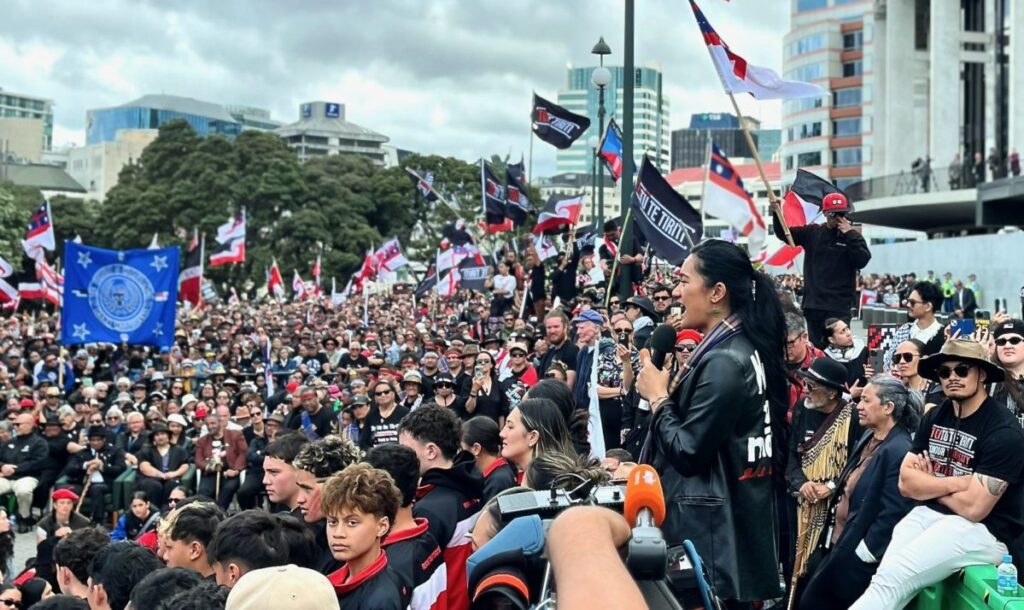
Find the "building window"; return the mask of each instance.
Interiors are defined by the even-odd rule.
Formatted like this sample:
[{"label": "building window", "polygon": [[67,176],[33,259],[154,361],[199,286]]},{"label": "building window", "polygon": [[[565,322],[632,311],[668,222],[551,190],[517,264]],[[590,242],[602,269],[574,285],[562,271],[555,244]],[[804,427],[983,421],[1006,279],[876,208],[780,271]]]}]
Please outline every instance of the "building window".
[{"label": "building window", "polygon": [[846,118],[833,121],[833,135],[837,137],[852,136],[863,134],[862,120],[861,116],[854,118]]},{"label": "building window", "polygon": [[835,181],[835,186],[841,190],[845,190],[849,187],[854,184],[862,181],[864,179],[861,177],[848,177],[846,178],[837,178]]},{"label": "building window", "polygon": [[806,82],[822,78],[825,72],[823,63],[815,63],[798,67],[791,70],[786,73],[786,78],[788,79]]},{"label": "building window", "polygon": [[844,62],[842,65],[843,77],[850,77],[861,76],[863,72],[863,64],[861,60],[853,60],[855,61]]},{"label": "building window", "polygon": [[838,148],[833,150],[833,160],[832,165],[837,167],[857,165],[862,164],[862,149],[859,147],[851,147],[847,148]]},{"label": "building window", "polygon": [[847,51],[860,50],[863,48],[863,31],[861,30],[851,32],[843,34],[843,50]]},{"label": "building window", "polygon": [[821,122],[814,122],[810,123],[806,123],[796,127],[790,128],[787,133],[789,141],[818,137],[822,135],[822,126]]},{"label": "building window", "polygon": [[834,91],[834,101],[833,105],[836,107],[846,107],[857,106],[862,103],[862,92],[860,87],[854,87],[852,88],[838,89]]},{"label": "building window", "polygon": [[797,5],[797,11],[799,12],[812,10],[826,8],[828,4],[828,0],[798,0]]},{"label": "building window", "polygon": [[805,98],[796,100],[792,100],[784,102],[784,114],[791,114],[812,109],[819,108],[823,105],[820,97],[817,98]]},{"label": "building window", "polygon": [[928,51],[930,24],[930,4],[931,0],[915,0],[914,13],[914,38],[915,50]]},{"label": "building window", "polygon": [[820,166],[822,163],[820,150],[815,152],[808,152],[797,154],[797,166],[801,167]]},{"label": "building window", "polygon": [[811,34],[792,43],[787,47],[786,52],[787,56],[791,56],[800,55],[813,52],[821,49],[825,47],[825,36],[822,34]]}]

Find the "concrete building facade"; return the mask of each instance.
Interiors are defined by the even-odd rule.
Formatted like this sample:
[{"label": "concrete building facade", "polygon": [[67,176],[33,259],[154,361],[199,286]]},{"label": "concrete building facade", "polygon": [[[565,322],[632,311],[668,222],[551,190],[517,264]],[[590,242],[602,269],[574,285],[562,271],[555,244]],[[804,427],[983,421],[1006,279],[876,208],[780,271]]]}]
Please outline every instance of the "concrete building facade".
[{"label": "concrete building facade", "polygon": [[382,146],[390,140],[387,136],[350,122],[346,118],[345,105],[335,102],[316,101],[300,104],[298,121],[278,128],[273,132],[286,141],[289,147],[295,151],[301,161],[316,156],[344,154],[357,154],[369,157],[377,164],[384,166],[389,154]]},{"label": "concrete building facade", "polygon": [[[664,171],[668,171],[671,162],[670,129],[670,105],[663,93],[662,74],[658,66],[654,64],[644,67],[636,67],[634,73],[634,157],[639,164],[645,153]],[[598,123],[599,91],[591,82],[591,76],[596,66],[568,68],[566,87],[558,92],[557,103],[573,112],[589,117],[592,125],[569,149],[557,151],[556,173],[590,173],[593,151],[589,141],[592,136],[600,138],[603,134]],[[608,65],[612,78],[604,93],[605,121],[613,117],[618,124],[622,126],[623,67]]]},{"label": "concrete building facade", "polygon": [[67,172],[86,190],[86,198],[103,201],[106,195],[118,182],[120,173],[125,165],[138,161],[144,149],[157,138],[159,132],[155,129],[118,130],[114,141],[107,141],[85,146],[68,149]]},{"label": "concrete building facade", "polygon": [[[783,183],[791,182],[797,168],[805,168],[833,180],[841,189],[867,178],[911,173],[913,161],[928,158],[939,182],[956,155],[964,157],[980,151],[985,157],[994,146],[1001,155],[1024,144],[1024,117],[1014,111],[1024,100],[1024,3],[1002,0],[791,0],[791,28],[784,40],[784,77],[818,83],[830,90],[830,98],[785,101],[783,105]],[[997,23],[1003,23],[1002,36],[997,36]],[[1007,84],[1000,96],[1000,78]]]},{"label": "concrete building facade", "polygon": [[37,163],[41,161],[45,140],[45,124],[40,118],[0,117],[0,156],[7,161],[15,161]]},{"label": "concrete building facade", "polygon": [[52,147],[53,133],[53,100],[36,96],[15,93],[7,91],[0,87],[0,118],[40,119],[43,124],[43,129],[41,146],[42,150],[48,150]]}]

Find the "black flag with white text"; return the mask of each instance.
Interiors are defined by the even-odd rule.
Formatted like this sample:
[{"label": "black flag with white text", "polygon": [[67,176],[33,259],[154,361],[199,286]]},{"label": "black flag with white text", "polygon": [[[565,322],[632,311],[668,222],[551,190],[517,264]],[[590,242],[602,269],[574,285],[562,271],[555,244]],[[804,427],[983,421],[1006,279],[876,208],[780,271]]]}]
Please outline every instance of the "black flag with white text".
[{"label": "black flag with white text", "polygon": [[560,149],[567,149],[589,128],[591,121],[587,117],[573,113],[534,94],[534,101],[532,117],[533,121],[533,131],[540,139]]},{"label": "black flag with white text", "polygon": [[703,231],[700,213],[693,208],[686,198],[673,189],[646,155],[631,199],[632,217],[634,221],[634,227],[638,228],[656,256],[676,265],[682,264],[693,245],[700,241]]}]

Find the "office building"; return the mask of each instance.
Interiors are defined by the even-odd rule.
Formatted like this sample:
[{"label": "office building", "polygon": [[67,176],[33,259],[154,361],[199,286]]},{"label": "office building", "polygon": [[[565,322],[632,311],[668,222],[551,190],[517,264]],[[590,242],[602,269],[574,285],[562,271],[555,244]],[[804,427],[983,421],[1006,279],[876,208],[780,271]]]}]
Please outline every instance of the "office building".
[{"label": "office building", "polygon": [[232,139],[243,130],[243,124],[233,116],[221,105],[186,97],[167,95],[147,95],[120,106],[87,111],[86,144],[91,145],[115,141],[120,130],[157,129],[166,122],[177,119],[185,119],[201,137],[218,133]]},{"label": "office building", "polygon": [[384,165],[388,154],[382,146],[389,141],[388,137],[367,128],[357,125],[346,120],[346,110],[344,104],[333,102],[316,101],[300,104],[298,121],[278,128],[273,132],[285,140],[289,147],[293,149],[301,161],[316,156],[344,154],[357,154],[369,157],[377,164]]},{"label": "office building", "polygon": [[1024,105],[1024,35],[1024,13],[1021,3],[1004,0],[906,0],[882,2],[842,0],[792,0],[791,28],[784,40],[784,77],[818,83],[831,92],[825,99],[790,100],[783,103],[784,140],[781,153],[784,182],[791,182],[797,168],[812,170],[845,188],[864,179],[909,173],[915,159],[930,157],[939,182],[944,181],[945,169],[957,155],[987,154],[993,147],[1002,154],[1024,142],[1024,115],[1009,110]]},{"label": "office building", "polygon": [[[663,94],[662,73],[656,65],[645,67],[637,67],[634,72],[634,158],[639,165],[646,153],[664,171],[668,171],[670,160],[670,112],[669,101]],[[577,173],[590,174],[593,151],[590,142],[592,136],[599,139],[603,134],[598,122],[599,94],[590,77],[597,66],[568,68],[566,88],[558,92],[557,103],[573,112],[590,118],[591,126],[569,149],[557,151],[556,173]],[[622,126],[623,78],[624,69],[620,66],[604,66],[610,70],[612,80],[605,90],[604,98],[606,123],[611,117]]]},{"label": "office building", "polygon": [[241,105],[226,105],[225,109],[242,127],[242,131],[258,131],[271,132],[279,127],[284,123],[271,118],[269,110]]},{"label": "office building", "polygon": [[[698,167],[707,164],[709,145],[709,141],[713,141],[724,154],[732,160],[753,158],[737,116],[729,113],[700,113],[691,115],[689,127],[672,131],[671,137],[672,149],[671,169]],[[781,129],[762,129],[761,122],[752,117],[743,117],[763,162],[771,162],[779,147],[781,139]]]},{"label": "office building", "polygon": [[120,172],[124,166],[139,160],[145,147],[155,140],[159,133],[156,129],[128,129],[116,132],[114,140],[72,148],[67,151],[67,172],[85,189],[87,198],[103,202],[107,193],[118,183]]},{"label": "office building", "polygon": [[43,120],[38,118],[0,117],[0,159],[8,161],[37,163],[41,161],[45,142],[44,134],[45,126]]},{"label": "office building", "polygon": [[48,150],[52,147],[53,129],[53,101],[45,98],[15,93],[0,88],[0,118],[40,119],[43,123],[41,149]]}]

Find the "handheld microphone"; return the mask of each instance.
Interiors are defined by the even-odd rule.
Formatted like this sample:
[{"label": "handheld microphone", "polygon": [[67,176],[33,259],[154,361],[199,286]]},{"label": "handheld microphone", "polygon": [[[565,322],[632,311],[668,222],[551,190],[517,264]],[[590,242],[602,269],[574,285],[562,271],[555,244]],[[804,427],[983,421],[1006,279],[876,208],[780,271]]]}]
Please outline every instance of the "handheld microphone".
[{"label": "handheld microphone", "polygon": [[666,510],[666,504],[658,473],[651,465],[643,464],[633,468],[628,479],[623,513],[628,523],[635,527],[643,527],[647,526],[660,527],[665,518]]},{"label": "handheld microphone", "polygon": [[651,465],[638,465],[631,472],[627,483],[623,514],[628,523],[632,524],[632,535],[628,546],[627,565],[632,575],[639,580],[656,580],[664,578],[667,570],[667,544],[659,528],[666,515],[666,505],[660,480],[656,470]]},{"label": "handheld microphone", "polygon": [[667,357],[674,351],[676,334],[676,330],[670,324],[662,324],[656,327],[647,343],[647,346],[651,354],[651,362],[659,369],[663,369]]}]

